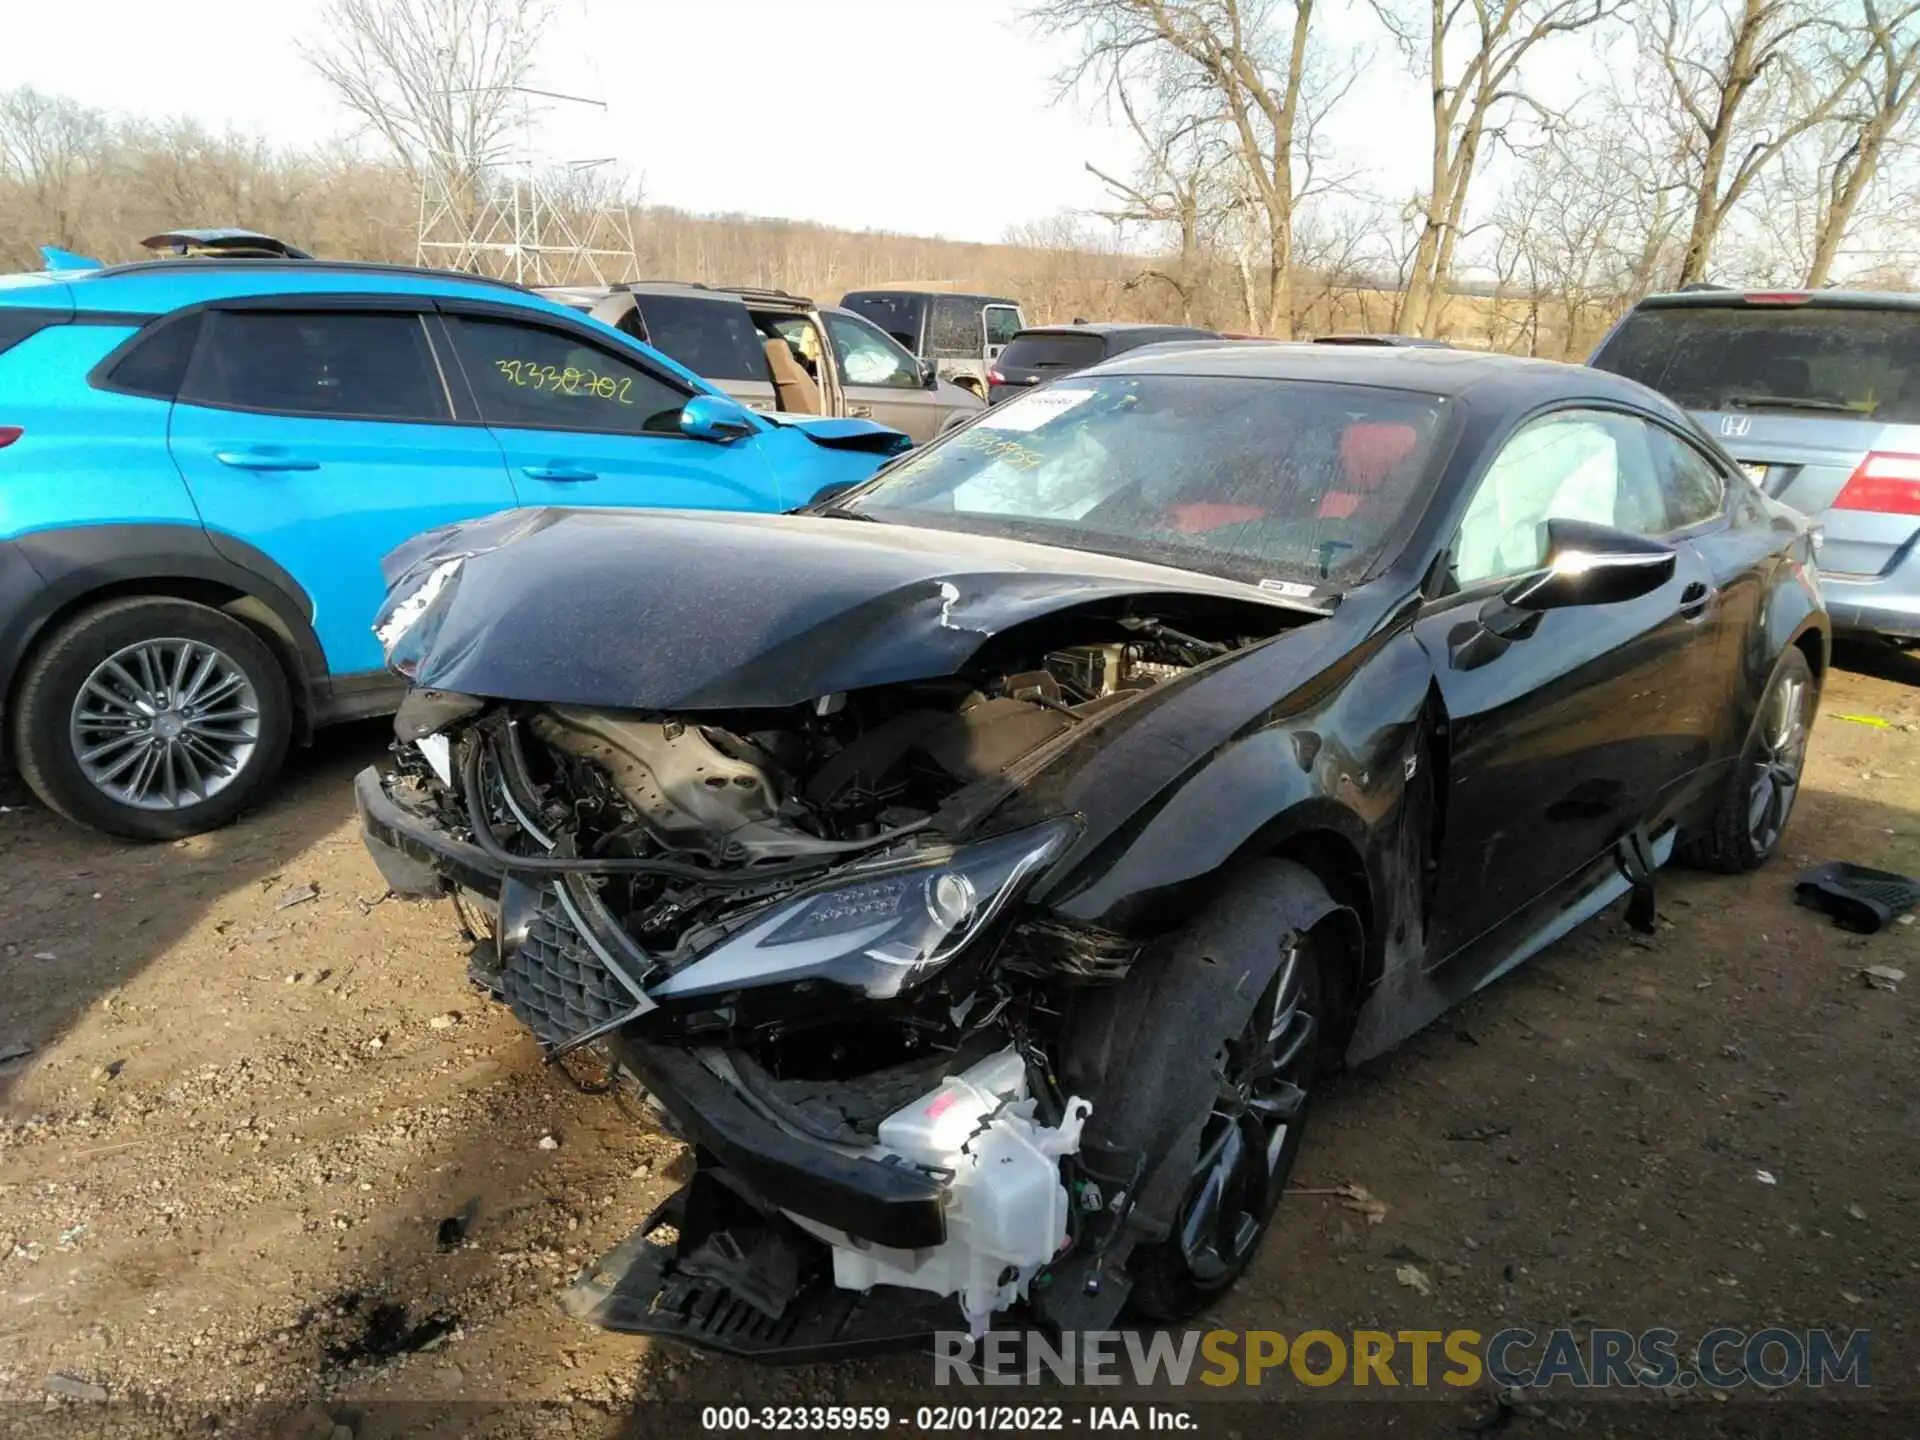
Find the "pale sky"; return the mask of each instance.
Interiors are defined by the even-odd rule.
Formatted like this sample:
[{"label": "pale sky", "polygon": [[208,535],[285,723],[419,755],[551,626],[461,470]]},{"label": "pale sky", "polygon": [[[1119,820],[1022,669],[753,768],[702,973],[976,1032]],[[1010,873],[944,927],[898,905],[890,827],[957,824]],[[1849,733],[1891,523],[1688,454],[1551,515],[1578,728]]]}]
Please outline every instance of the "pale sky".
[{"label": "pale sky", "polygon": [[[551,105],[541,120],[541,149],[552,159],[614,158],[644,181],[647,202],[699,212],[733,211],[976,241],[998,241],[1010,225],[1103,203],[1086,161],[1125,173],[1133,152],[1125,131],[1092,112],[1086,99],[1057,100],[1054,77],[1073,54],[1071,42],[1039,39],[1021,18],[1024,0],[555,0],[559,16],[539,48],[540,85],[604,98],[606,109]],[[353,121],[303,63],[298,42],[316,27],[322,0],[188,7],[146,0],[1,0],[0,89],[24,83],[120,113],[149,117],[182,114],[296,146],[351,132]],[[1383,40],[1341,114],[1337,143],[1378,194],[1411,194],[1426,167],[1427,124],[1418,87]],[[1315,17],[1335,44],[1363,43],[1374,31],[1363,4],[1335,0]],[[247,223],[247,216],[202,216],[198,223]]]}]

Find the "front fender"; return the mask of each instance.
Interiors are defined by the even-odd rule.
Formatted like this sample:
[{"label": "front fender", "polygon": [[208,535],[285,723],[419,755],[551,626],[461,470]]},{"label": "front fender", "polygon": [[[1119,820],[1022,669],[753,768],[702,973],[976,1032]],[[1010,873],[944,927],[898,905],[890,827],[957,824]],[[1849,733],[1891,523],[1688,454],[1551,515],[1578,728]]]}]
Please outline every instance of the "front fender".
[{"label": "front fender", "polygon": [[[801,427],[777,424],[753,438],[776,481],[783,506],[790,509],[809,504],[824,489],[862,484],[899,451],[837,445],[812,439]],[[838,421],[827,423],[870,426],[866,421]],[[899,434],[881,427],[872,427],[882,436]]]},{"label": "front fender", "polygon": [[[1208,887],[1244,857],[1273,853],[1301,834],[1326,834],[1344,841],[1363,864],[1374,900],[1397,893],[1393,861],[1409,771],[1431,674],[1429,661],[1405,629],[1368,643],[1316,682],[1305,704],[1297,695],[1276,701],[1242,730],[1164,779],[1151,801],[1092,847],[1069,876],[1049,887],[1046,903],[1069,919],[1125,933],[1151,933],[1181,921]],[[1082,793],[1151,781],[1152,731],[1113,764],[1081,771],[1073,787]],[[1178,715],[1166,715],[1156,728],[1177,741]],[[1392,902],[1374,907],[1377,918],[1400,921]]]}]

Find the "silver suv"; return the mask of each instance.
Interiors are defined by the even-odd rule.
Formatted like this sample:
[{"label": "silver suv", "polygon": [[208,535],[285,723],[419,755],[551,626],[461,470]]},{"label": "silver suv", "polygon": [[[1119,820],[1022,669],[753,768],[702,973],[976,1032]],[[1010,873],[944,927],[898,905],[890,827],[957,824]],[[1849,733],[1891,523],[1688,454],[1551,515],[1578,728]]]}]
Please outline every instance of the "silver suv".
[{"label": "silver suv", "polygon": [[542,290],[544,296],[585,312],[656,348],[755,410],[874,419],[924,443],[983,409],[983,403],[967,390],[947,382],[861,315],[777,290],[714,287],[688,282],[634,282],[605,287],[564,287]]},{"label": "silver suv", "polygon": [[1920,642],[1920,296],[1849,291],[1747,292],[1704,287],[1641,300],[1605,338],[1589,363],[1659,390],[1681,405],[1736,458],[1766,493],[1817,519],[1824,528],[1820,580],[1836,629],[1877,633],[1910,645]]}]

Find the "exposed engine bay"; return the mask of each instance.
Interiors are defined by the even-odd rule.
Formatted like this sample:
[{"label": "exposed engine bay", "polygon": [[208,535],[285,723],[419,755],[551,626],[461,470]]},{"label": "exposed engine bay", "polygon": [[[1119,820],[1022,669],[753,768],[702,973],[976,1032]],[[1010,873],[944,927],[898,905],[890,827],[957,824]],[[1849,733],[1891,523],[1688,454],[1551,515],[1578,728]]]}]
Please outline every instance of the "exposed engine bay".
[{"label": "exposed engine bay", "polygon": [[565,854],[577,872],[593,874],[597,899],[636,943],[672,970],[724,935],[735,919],[853,859],[955,833],[964,822],[955,801],[1002,780],[1014,766],[1096,716],[1243,644],[1243,640],[1195,637],[1148,616],[1113,621],[1114,638],[1010,658],[1027,663],[988,675],[962,675],[820,698],[808,706],[671,717],[568,706],[497,706],[439,734],[445,742],[461,734],[467,762],[437,785],[421,751],[402,746],[402,771],[449,812],[448,820],[517,855]]},{"label": "exposed engine bay", "polygon": [[[1078,828],[1071,816],[998,833],[988,818],[1028,766],[1132,700],[1260,639],[1180,617],[1082,612],[1071,622],[995,638],[964,673],[820,697],[806,705],[671,715],[560,704],[534,705],[416,690],[398,718],[400,773],[387,782],[392,799],[483,853],[507,875],[496,901],[461,906],[475,937],[474,977],[513,1009],[559,1064],[596,1052],[641,1080],[691,1138],[734,1107],[769,1132],[936,1187],[937,1202],[921,1222],[835,1220],[835,1207],[778,1206],[727,1172],[682,1191],[671,1252],[637,1235],[631,1260],[647,1283],[720,1286],[775,1321],[808,1285],[859,1295],[881,1288],[951,1305],[977,1334],[1080,1239],[1119,1229],[1126,1183],[1081,1152],[1092,1101],[1063,1092],[1054,1061],[1066,990],[1124,977],[1137,949],[1119,938],[1016,913],[1025,880],[1064,852]],[[573,1304],[601,1310],[618,1300],[585,1281]]]}]

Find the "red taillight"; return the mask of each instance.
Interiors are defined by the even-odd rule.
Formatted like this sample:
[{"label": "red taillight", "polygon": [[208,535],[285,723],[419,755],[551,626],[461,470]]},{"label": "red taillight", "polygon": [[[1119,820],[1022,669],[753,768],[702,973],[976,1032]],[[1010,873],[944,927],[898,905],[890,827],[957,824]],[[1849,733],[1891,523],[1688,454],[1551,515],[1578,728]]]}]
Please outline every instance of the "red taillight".
[{"label": "red taillight", "polygon": [[1001,384],[1005,383],[1004,376],[996,369],[989,369],[987,377],[990,383],[995,384]]},{"label": "red taillight", "polygon": [[4,448],[20,438],[24,433],[23,427],[0,425],[0,448]]},{"label": "red taillight", "polygon": [[1920,455],[1874,452],[1865,457],[1832,503],[1832,508],[1920,516]]},{"label": "red taillight", "polygon": [[1744,294],[1744,301],[1751,305],[1796,305],[1805,303],[1809,298],[1808,294],[1801,292],[1762,292]]}]

